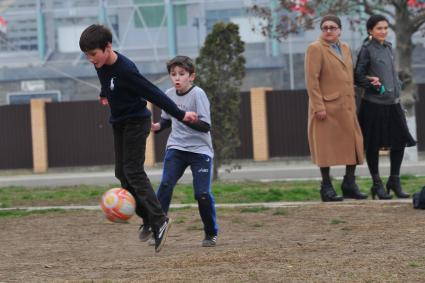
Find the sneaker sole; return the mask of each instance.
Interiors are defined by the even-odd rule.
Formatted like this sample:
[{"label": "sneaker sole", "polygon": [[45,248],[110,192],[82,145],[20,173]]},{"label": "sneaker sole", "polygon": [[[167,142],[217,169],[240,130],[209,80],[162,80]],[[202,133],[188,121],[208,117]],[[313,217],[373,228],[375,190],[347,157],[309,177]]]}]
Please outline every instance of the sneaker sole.
[{"label": "sneaker sole", "polygon": [[139,240],[142,242],[146,242],[147,241],[151,238],[153,233],[151,232],[148,236],[141,238],[139,235]]},{"label": "sneaker sole", "polygon": [[216,245],[217,244],[203,243],[202,242],[202,247],[215,247]]},{"label": "sneaker sole", "polygon": [[169,218],[169,221],[167,227],[166,227],[164,232],[163,239],[160,244],[155,250],[155,252],[160,252],[163,247],[164,246],[167,239],[169,230],[171,226],[172,222],[171,218]]}]

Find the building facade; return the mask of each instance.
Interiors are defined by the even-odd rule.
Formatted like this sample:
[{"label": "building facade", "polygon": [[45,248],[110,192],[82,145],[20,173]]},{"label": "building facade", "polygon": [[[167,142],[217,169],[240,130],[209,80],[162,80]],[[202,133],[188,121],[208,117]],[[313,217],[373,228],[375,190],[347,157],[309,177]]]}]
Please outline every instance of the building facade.
[{"label": "building facade", "polygon": [[[86,61],[78,46],[79,37],[84,28],[93,23],[101,23],[110,27],[114,36],[114,49],[125,54],[137,64],[141,72],[163,89],[170,86],[166,72],[165,61],[180,53],[196,59],[207,35],[217,21],[233,22],[239,25],[241,37],[246,43],[247,70],[242,89],[246,91],[253,87],[270,87],[274,89],[304,89],[304,72],[303,67],[304,53],[308,44],[319,36],[319,29],[293,35],[279,42],[263,36],[259,30],[259,25],[265,21],[253,16],[249,9],[255,4],[270,6],[277,0],[72,0],[5,0],[0,2],[0,15],[4,21],[0,34],[0,105],[26,102],[33,97],[46,97],[56,101],[92,100],[97,98],[99,87],[94,68]],[[350,30],[348,22],[344,21],[343,40],[348,42],[355,51],[360,46],[364,35]],[[424,76],[419,75],[424,67],[420,62],[425,62],[425,58],[416,56],[416,76],[418,83]],[[420,43],[416,53],[425,54]]]}]

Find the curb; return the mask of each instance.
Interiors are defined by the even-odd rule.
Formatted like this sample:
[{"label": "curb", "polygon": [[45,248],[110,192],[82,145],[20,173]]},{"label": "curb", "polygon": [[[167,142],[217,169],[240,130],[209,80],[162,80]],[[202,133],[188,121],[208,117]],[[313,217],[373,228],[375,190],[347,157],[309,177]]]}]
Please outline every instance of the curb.
[{"label": "curb", "polygon": [[[345,200],[341,202],[324,202],[318,201],[296,202],[281,202],[259,203],[239,203],[216,204],[216,208],[233,208],[254,207],[277,208],[293,207],[314,206],[320,205],[321,206],[359,206],[368,204],[381,205],[397,205],[401,204],[412,203],[412,199],[407,199],[383,200]],[[30,207],[22,207],[4,208],[0,208],[0,212],[3,211],[13,211],[17,210],[32,211],[38,211],[54,209],[71,210],[101,210],[100,206],[96,205],[90,206],[75,206],[71,205],[69,206],[52,206]],[[196,208],[199,206],[196,204],[173,204],[169,207],[176,209],[183,208]]]}]

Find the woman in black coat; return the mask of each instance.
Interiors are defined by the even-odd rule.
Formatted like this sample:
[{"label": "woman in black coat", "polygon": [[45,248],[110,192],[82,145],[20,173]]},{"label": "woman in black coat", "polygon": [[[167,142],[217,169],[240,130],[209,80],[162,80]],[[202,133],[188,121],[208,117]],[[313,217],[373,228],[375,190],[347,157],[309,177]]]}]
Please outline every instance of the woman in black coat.
[{"label": "woman in black coat", "polygon": [[[355,84],[363,88],[364,92],[360,106],[358,116],[364,139],[364,143],[368,167],[373,180],[371,191],[373,199],[377,196],[381,199],[391,199],[390,191],[392,190],[398,198],[408,198],[409,194],[405,193],[401,187],[399,175],[404,152],[406,146],[414,146],[416,143],[409,132],[404,112],[400,104],[400,94],[401,86],[394,65],[394,59],[391,44],[386,39],[388,32],[388,21],[383,15],[372,15],[367,22],[367,29],[369,36],[365,41],[359,53],[355,70]],[[386,192],[382,183],[379,172],[379,150],[383,148],[390,149],[391,174],[386,185]]]}]

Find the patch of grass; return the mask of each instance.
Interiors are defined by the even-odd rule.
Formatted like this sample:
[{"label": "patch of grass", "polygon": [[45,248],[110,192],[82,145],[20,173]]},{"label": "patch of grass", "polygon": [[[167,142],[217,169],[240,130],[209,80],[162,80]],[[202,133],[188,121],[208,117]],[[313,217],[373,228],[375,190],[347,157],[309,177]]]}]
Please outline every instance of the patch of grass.
[{"label": "patch of grass", "polygon": [[216,211],[222,213],[220,214],[228,213],[232,213],[232,214],[236,211],[234,210],[238,210],[240,209],[236,209],[233,207],[218,207],[217,206]]},{"label": "patch of grass", "polygon": [[[213,184],[212,191],[217,203],[243,203],[266,202],[291,201],[316,201],[320,200],[319,187],[319,181],[314,180],[310,181],[285,181],[263,182],[217,182]],[[6,187],[0,188],[0,208],[31,206],[42,206],[65,205],[69,204],[78,205],[89,205],[98,204],[103,193],[111,187],[118,187],[118,185],[100,186],[92,186],[80,185],[82,186],[60,187],[30,188],[22,187]],[[193,188],[191,184],[178,184],[174,190],[172,203],[181,204],[195,204]],[[409,175],[403,175],[401,178],[401,183],[405,191],[411,194],[420,190],[425,182],[425,177],[417,177]],[[362,192],[369,193],[372,183],[370,178],[358,178],[357,182]],[[332,182],[339,193],[341,180]],[[156,183],[152,187],[157,188]],[[382,181],[386,182],[385,177]]]},{"label": "patch of grass", "polygon": [[335,225],[340,224],[347,223],[346,221],[339,219],[332,219],[330,222],[331,225]]},{"label": "patch of grass", "polygon": [[185,223],[186,218],[184,217],[179,217],[177,218],[172,221],[176,224],[180,224]]},{"label": "patch of grass", "polygon": [[198,224],[192,224],[194,225],[190,225],[185,229],[190,231],[199,230],[203,230],[203,229],[202,225]]},{"label": "patch of grass", "polygon": [[261,206],[257,206],[259,207],[249,207],[243,208],[239,211],[242,213],[257,213],[266,211],[270,209],[270,208],[265,207]]},{"label": "patch of grass", "polygon": [[269,182],[265,183],[259,182],[237,183],[232,184],[226,183],[218,183],[213,185],[213,193],[216,199],[217,203],[238,203],[267,202],[286,201],[309,200],[318,199],[319,195],[317,189],[317,182],[306,182]]},{"label": "patch of grass", "polygon": [[103,193],[111,187],[104,186],[90,186],[80,185],[82,186],[62,187],[46,187],[36,188],[14,187],[6,187],[0,188],[0,203],[2,208],[25,206],[41,206],[73,204],[98,204]]},{"label": "patch of grass", "polygon": [[[195,203],[194,192],[193,188],[191,184],[178,184],[175,188],[173,192],[173,196],[172,203],[188,204]],[[154,186],[155,189],[158,186]]]},{"label": "patch of grass", "polygon": [[415,180],[417,177],[413,175],[405,174],[406,175],[401,175],[400,178],[402,180]]},{"label": "patch of grass", "polygon": [[425,256],[423,257],[417,258],[417,259],[408,263],[408,266],[411,267],[415,268],[416,267],[423,267],[425,263]]},{"label": "patch of grass", "polygon": [[172,211],[176,211],[189,210],[192,208],[188,205],[189,206],[185,206],[177,208],[171,208],[168,210]]},{"label": "patch of grass", "polygon": [[279,215],[277,216],[282,215],[286,215],[288,214],[288,210],[283,208],[280,208],[276,209],[273,213],[273,215]]},{"label": "patch of grass", "polygon": [[233,224],[241,224],[245,222],[241,219],[239,218],[232,218],[231,221]]},{"label": "patch of grass", "polygon": [[416,267],[419,267],[420,265],[418,263],[414,262],[410,262],[409,265],[409,267],[414,267],[412,268]]},{"label": "patch of grass", "polygon": [[261,281],[262,277],[260,273],[259,275],[256,271],[252,271],[252,270],[248,272],[248,275],[251,280],[255,282],[261,282],[262,280]]},{"label": "patch of grass", "polygon": [[12,210],[0,211],[0,218],[13,217],[23,217],[31,215],[42,215],[50,213],[63,213],[67,212],[63,209],[46,209],[44,210],[31,210],[33,211],[25,210]]}]

